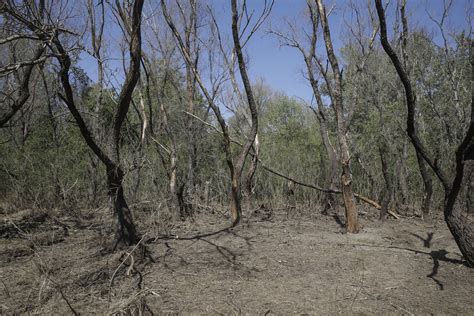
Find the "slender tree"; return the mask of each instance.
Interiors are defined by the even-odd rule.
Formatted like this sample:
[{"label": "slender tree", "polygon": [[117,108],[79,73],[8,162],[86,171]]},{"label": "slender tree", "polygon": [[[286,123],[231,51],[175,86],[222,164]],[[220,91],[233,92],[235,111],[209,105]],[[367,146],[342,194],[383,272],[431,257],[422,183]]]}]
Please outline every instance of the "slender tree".
[{"label": "slender tree", "polygon": [[342,169],[341,182],[341,186],[346,215],[346,228],[348,233],[357,233],[359,230],[358,217],[352,185],[352,176],[350,166],[351,155],[349,150],[349,146],[347,138],[347,125],[344,116],[343,93],[342,89],[343,85],[342,80],[342,76],[338,61],[334,51],[325,7],[322,0],[317,0],[317,4],[321,22],[326,50],[329,61],[331,65],[334,85],[331,89],[331,97],[333,108],[335,113],[337,128],[337,132],[339,144],[340,162]]}]

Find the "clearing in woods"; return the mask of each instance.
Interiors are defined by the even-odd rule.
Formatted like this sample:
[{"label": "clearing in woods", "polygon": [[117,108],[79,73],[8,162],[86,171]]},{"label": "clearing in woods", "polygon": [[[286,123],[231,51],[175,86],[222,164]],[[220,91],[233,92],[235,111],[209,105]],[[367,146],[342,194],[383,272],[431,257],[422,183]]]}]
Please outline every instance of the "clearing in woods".
[{"label": "clearing in woods", "polygon": [[31,220],[32,212],[24,212],[3,215],[0,244],[0,273],[1,277],[0,310],[1,314],[22,313],[42,314],[99,313],[153,313],[242,314],[373,314],[474,314],[473,297],[474,270],[466,267],[453,240],[443,221],[439,218],[427,223],[417,218],[392,219],[383,224],[372,218],[362,217],[363,231],[355,235],[342,234],[339,224],[331,217],[292,214],[288,219],[287,212],[275,213],[270,220],[263,214],[255,214],[234,229],[198,239],[181,240],[197,233],[217,231],[225,225],[225,219],[216,219],[216,215],[197,215],[193,223],[183,223],[169,230],[180,239],[155,239],[153,218],[144,212],[138,214],[137,218],[148,218],[147,222],[138,222],[141,231],[148,231],[142,241],[149,251],[143,259],[143,249],[137,247],[131,256],[126,257],[132,248],[112,254],[102,251],[104,245],[110,238],[110,234],[104,234],[109,216],[105,211],[97,213],[88,223],[84,218],[79,222],[54,220],[54,216],[42,214]]}]

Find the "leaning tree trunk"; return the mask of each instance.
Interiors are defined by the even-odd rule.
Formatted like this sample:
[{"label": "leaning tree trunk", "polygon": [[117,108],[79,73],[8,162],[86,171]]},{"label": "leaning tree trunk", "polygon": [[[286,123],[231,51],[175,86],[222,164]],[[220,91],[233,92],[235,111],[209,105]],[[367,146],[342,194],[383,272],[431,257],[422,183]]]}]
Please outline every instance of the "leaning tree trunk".
[{"label": "leaning tree trunk", "polygon": [[[232,35],[234,43],[234,50],[237,58],[242,81],[246,91],[248,104],[250,110],[252,122],[251,130],[234,166],[232,154],[230,137],[227,125],[218,105],[214,101],[214,99],[206,88],[202,79],[196,67],[191,67],[194,77],[215,115],[222,130],[223,138],[223,146],[226,158],[226,162],[230,172],[231,183],[230,206],[232,221],[232,226],[238,225],[241,217],[241,177],[242,171],[245,161],[252,146],[258,129],[257,107],[253,96],[249,78],[248,78],[244,59],[240,42],[239,21],[239,14],[237,8],[237,0],[231,0],[232,14]],[[189,51],[184,43],[180,34],[168,13],[165,0],[161,0],[162,11],[165,19],[175,38],[185,62],[189,65],[194,64]]]}]

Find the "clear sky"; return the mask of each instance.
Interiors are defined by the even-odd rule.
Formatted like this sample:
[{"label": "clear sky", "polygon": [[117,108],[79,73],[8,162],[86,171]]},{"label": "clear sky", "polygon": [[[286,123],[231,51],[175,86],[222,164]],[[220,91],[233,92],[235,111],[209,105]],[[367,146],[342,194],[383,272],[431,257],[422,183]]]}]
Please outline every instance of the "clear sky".
[{"label": "clear sky", "polygon": [[[249,73],[253,81],[262,78],[267,85],[288,95],[310,100],[312,95],[311,90],[302,73],[304,67],[301,55],[293,48],[281,47],[277,38],[267,32],[271,29],[285,29],[288,20],[302,29],[306,21],[303,15],[306,4],[306,0],[276,0],[269,19],[254,36],[246,47],[246,53],[249,58]],[[436,26],[429,18],[428,12],[436,18],[440,18],[443,11],[443,0],[408,0],[407,6],[409,22],[412,29],[423,27],[433,34],[435,40],[440,38],[436,30]],[[329,0],[325,2],[327,7],[334,7],[329,20],[333,39],[336,49],[343,45],[343,39],[347,34],[347,23],[353,16],[353,11],[349,9],[350,0]],[[471,0],[454,0],[446,23],[447,29],[459,31],[468,27],[469,23],[467,16],[473,17],[473,5]],[[216,9],[219,24],[223,31],[230,32],[231,19],[230,8],[230,1],[220,0],[208,0]],[[95,64],[93,60],[82,55],[81,65],[93,80],[96,78]],[[264,2],[263,0],[248,0],[249,11],[254,10],[258,13]],[[396,0],[391,0],[392,7],[388,8],[387,13],[389,26],[394,22]],[[108,34],[108,40],[119,42],[120,31],[111,29]],[[358,5],[362,6],[367,3],[367,0],[352,0]],[[106,52],[113,57],[120,57],[116,51],[110,50]],[[148,0],[156,4],[158,0]],[[323,47],[319,46],[320,52],[324,51]],[[117,72],[117,77],[120,77],[120,69]],[[122,68],[121,64],[117,64],[117,68]],[[151,4],[147,4],[149,9]]]},{"label": "clear sky", "polygon": [[[248,52],[250,59],[250,73],[253,79],[260,77],[264,78],[267,83],[275,89],[284,91],[287,95],[300,97],[306,100],[310,100],[312,95],[311,89],[302,74],[303,64],[302,57],[294,48],[286,47],[279,47],[278,39],[264,31],[270,27],[267,23],[262,32],[254,37],[248,48]],[[443,11],[443,0],[409,0],[407,5],[409,22],[412,27],[424,27],[435,30],[436,25],[430,20],[426,10],[439,19]],[[345,0],[325,1],[327,8],[335,4],[335,8],[329,19],[333,40],[336,47],[341,47],[343,39],[348,29],[343,20],[350,19],[351,13],[348,7],[349,1]],[[305,0],[276,0],[270,23],[272,27],[279,27],[286,18],[295,19],[300,17],[305,5]],[[447,22],[448,29],[460,30],[468,26],[467,13],[473,18],[473,6],[471,0],[454,0]],[[395,8],[387,10],[388,17],[393,17]],[[359,4],[366,4],[367,0],[354,0]],[[256,1],[248,1],[252,4]],[[318,49],[324,49],[321,45]],[[392,0],[393,4],[397,0]]]}]

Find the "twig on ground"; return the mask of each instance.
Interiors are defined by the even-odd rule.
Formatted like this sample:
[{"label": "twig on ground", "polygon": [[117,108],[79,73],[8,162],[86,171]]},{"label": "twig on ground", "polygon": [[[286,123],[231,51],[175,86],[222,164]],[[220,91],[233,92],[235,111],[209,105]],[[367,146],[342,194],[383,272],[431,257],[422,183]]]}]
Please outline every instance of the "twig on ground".
[{"label": "twig on ground", "polygon": [[76,315],[80,315],[72,306],[71,304],[63,292],[62,289],[58,289],[59,292],[61,296],[64,300],[73,314]]},{"label": "twig on ground", "polygon": [[390,302],[389,303],[390,305],[399,310],[401,310],[412,316],[414,316],[414,314],[407,310],[401,307]]},{"label": "twig on ground", "polygon": [[399,218],[401,217],[394,212],[390,210],[389,210],[386,212],[395,218],[397,219],[401,219]]}]

